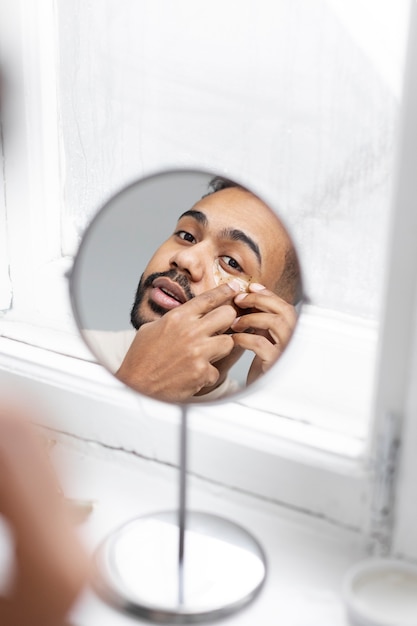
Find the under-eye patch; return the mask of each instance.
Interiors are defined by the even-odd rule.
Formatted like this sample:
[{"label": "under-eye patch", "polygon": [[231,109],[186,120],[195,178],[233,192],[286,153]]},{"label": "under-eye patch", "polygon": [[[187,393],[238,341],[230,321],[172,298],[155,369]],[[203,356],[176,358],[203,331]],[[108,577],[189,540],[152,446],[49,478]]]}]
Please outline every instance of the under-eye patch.
[{"label": "under-eye patch", "polygon": [[251,277],[242,278],[238,277],[234,274],[228,273],[221,265],[219,259],[216,259],[213,264],[213,273],[215,282],[217,286],[228,282],[232,279],[239,284],[240,290],[241,292],[245,293],[249,292],[249,286],[251,282]]}]

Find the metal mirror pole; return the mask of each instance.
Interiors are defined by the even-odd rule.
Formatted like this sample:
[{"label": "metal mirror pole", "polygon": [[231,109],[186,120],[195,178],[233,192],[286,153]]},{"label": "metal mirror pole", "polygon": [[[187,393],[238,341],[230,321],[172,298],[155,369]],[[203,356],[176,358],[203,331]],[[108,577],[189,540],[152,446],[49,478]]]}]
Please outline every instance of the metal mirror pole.
[{"label": "metal mirror pole", "polygon": [[188,419],[186,406],[182,404],[181,411],[180,438],[180,458],[179,469],[180,473],[179,480],[179,506],[178,513],[179,517],[178,521],[179,529],[178,564],[178,601],[179,605],[184,605],[184,566],[185,544],[186,516],[187,477],[187,423]]}]

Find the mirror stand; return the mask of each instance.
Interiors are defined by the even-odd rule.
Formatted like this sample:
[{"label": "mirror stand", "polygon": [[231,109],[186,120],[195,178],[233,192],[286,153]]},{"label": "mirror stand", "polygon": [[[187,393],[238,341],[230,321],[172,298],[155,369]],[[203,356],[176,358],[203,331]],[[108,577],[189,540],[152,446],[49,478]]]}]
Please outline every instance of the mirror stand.
[{"label": "mirror stand", "polygon": [[187,406],[182,406],[180,436],[180,481],[178,510],[155,513],[132,520],[113,532],[100,547],[97,553],[98,575],[96,585],[97,590],[104,600],[123,611],[158,623],[192,623],[208,621],[228,615],[242,608],[254,599],[263,585],[266,575],[266,560],[262,549],[256,540],[245,529],[221,517],[207,513],[188,511],[186,503],[187,489]]}]

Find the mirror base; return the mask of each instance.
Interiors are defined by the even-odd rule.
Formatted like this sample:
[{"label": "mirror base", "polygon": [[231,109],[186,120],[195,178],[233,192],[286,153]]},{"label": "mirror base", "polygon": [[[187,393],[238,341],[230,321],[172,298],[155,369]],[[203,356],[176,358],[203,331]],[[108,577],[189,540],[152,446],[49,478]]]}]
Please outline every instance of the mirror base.
[{"label": "mirror base", "polygon": [[187,512],[183,568],[179,567],[179,528],[177,511],[167,511],[153,514],[135,519],[125,524],[109,536],[98,549],[96,562],[98,574],[95,586],[98,593],[105,601],[122,611],[159,623],[197,623],[224,617],[244,607],[255,598],[264,583],[266,575],[266,560],[262,549],[256,540],[243,528],[218,516],[199,512]]}]

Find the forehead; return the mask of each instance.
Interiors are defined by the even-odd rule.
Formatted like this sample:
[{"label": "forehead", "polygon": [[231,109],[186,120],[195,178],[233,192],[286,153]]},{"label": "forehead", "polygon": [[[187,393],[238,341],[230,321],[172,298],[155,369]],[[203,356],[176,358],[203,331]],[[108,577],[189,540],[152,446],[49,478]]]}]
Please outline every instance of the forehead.
[{"label": "forehead", "polygon": [[261,200],[251,193],[239,188],[228,188],[209,195],[197,202],[192,208],[205,214],[208,221],[207,227],[213,235],[225,229],[238,228],[255,240],[261,251],[263,256],[276,255],[277,248],[282,249],[284,255],[290,244],[288,236],[282,224],[273,212]]}]

